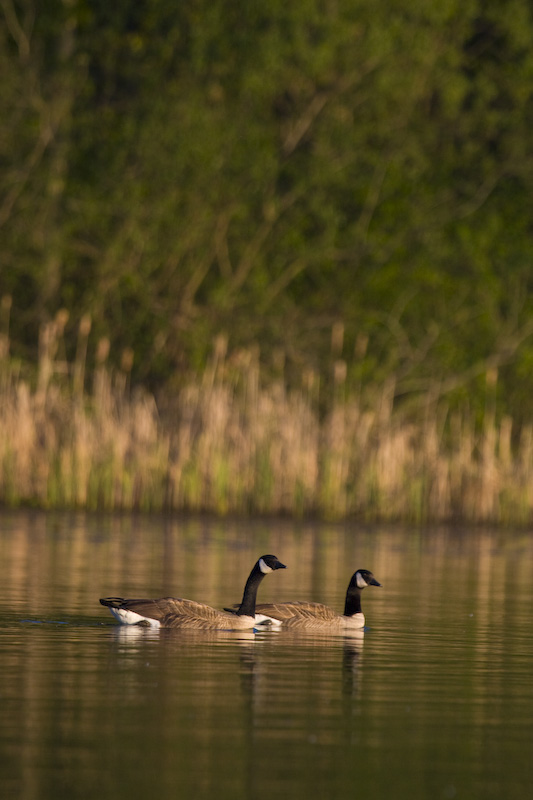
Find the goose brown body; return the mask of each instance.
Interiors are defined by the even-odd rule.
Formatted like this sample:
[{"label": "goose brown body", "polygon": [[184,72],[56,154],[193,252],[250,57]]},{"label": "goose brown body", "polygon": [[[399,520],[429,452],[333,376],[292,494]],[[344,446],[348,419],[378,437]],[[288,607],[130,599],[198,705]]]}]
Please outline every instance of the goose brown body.
[{"label": "goose brown body", "polygon": [[303,601],[293,601],[274,603],[264,603],[256,605],[256,612],[281,623],[282,628],[287,629],[331,632],[361,629],[365,626],[365,618],[361,608],[361,591],[369,585],[381,586],[369,570],[357,570],[352,577],[347,589],[344,613],[341,615],[328,606],[320,603]]},{"label": "goose brown body", "polygon": [[176,628],[183,628],[201,630],[242,630],[254,628],[258,624],[264,622],[263,617],[256,617],[256,599],[258,587],[265,575],[274,570],[286,568],[274,555],[264,555],[256,562],[246,582],[242,601],[236,613],[229,613],[192,600],[170,597],[155,599],[127,599],[116,597],[100,598],[100,603],[106,607],[121,624],[130,625],[145,625],[153,627]]}]

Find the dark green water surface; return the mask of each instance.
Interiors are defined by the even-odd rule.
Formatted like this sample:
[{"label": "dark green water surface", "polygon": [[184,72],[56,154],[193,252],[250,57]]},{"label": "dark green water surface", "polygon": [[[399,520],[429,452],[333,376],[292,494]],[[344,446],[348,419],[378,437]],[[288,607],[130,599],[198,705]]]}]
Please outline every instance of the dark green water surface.
[{"label": "dark green water surface", "polygon": [[[275,521],[242,522],[20,513],[0,514],[0,797],[19,800],[177,798],[204,800],[354,798],[409,800],[523,798],[533,787],[533,632],[532,627],[533,533],[460,529],[409,530],[401,528],[294,524]],[[347,582],[357,567],[371,569],[383,587],[366,589],[362,598],[368,629],[354,637],[266,631],[259,633],[205,633],[121,628],[98,602],[99,596],[183,596],[221,607],[241,599],[243,584],[257,556],[274,552],[289,568],[267,576],[260,589],[260,600],[311,599],[342,609]]]}]

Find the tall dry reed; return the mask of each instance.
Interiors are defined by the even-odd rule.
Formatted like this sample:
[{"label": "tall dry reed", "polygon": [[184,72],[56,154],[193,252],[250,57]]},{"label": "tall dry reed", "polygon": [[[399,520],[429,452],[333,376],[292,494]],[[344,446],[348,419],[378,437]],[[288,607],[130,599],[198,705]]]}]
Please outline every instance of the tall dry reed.
[{"label": "tall dry reed", "polygon": [[449,414],[435,403],[414,422],[393,409],[394,384],[387,382],[367,405],[346,391],[346,368],[342,361],[335,361],[327,412],[322,417],[317,410],[321,392],[316,375],[307,374],[300,389],[288,391],[282,378],[262,384],[258,353],[250,350],[228,358],[223,338],[216,343],[212,360],[201,379],[192,380],[161,410],[150,393],[129,390],[128,375],[132,354],[125,354],[123,370],[113,371],[107,364],[109,343],[101,341],[96,354],[97,365],[89,387],[85,370],[90,320],[81,320],[75,363],[66,363],[62,336],[66,320],[61,315],[41,332],[38,372],[32,386],[8,356],[8,341],[4,335],[0,357],[0,503],[11,506],[27,504],[48,508],[70,507],[109,510],[192,510],[218,513],[315,514],[332,519],[354,515],[366,519],[418,521],[460,519],[477,522],[525,524],[531,521],[533,506],[533,428],[525,425],[517,442],[512,442],[513,423],[508,417],[499,422],[489,408],[481,430],[466,411]]}]

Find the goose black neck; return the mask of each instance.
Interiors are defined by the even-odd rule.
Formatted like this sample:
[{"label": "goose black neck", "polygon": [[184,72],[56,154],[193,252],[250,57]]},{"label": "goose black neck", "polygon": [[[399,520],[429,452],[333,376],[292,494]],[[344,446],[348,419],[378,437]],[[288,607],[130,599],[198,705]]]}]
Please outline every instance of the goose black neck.
[{"label": "goose black neck", "polygon": [[344,614],[346,616],[352,616],[357,613],[361,613],[362,610],[361,605],[361,590],[357,587],[349,586],[346,595]]},{"label": "goose black neck", "polygon": [[242,601],[236,615],[255,616],[255,611],[258,588],[265,575],[261,570],[258,563],[256,563],[249,576],[245,586]]}]

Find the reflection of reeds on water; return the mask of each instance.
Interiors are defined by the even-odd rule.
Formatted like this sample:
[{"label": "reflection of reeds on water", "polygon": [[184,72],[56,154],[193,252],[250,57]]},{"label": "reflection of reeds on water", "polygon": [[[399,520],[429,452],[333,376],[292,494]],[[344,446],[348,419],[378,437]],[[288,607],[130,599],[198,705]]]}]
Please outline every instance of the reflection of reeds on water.
[{"label": "reflection of reeds on water", "polygon": [[9,342],[5,335],[0,350],[0,502],[9,505],[29,504],[49,508],[65,507],[110,510],[188,510],[227,513],[318,514],[329,519],[355,515],[365,519],[444,520],[460,517],[472,521],[522,523],[529,521],[533,505],[533,426],[524,426],[517,442],[512,441],[512,420],[497,421],[490,407],[480,429],[466,412],[445,415],[436,401],[420,418],[407,418],[392,408],[392,382],[375,391],[373,403],[348,390],[344,361],[334,364],[331,397],[325,408],[316,376],[309,372],[298,390],[288,391],[281,379],[262,385],[257,353],[250,351],[228,359],[224,341],[216,343],[213,358],[202,377],[185,385],[171,403],[157,405],[150,393],[129,390],[128,375],[133,355],[125,353],[122,370],[114,371],[107,365],[108,342],[99,343],[92,383],[86,376],[86,358],[90,321],[81,320],[76,358],[69,364],[64,356],[63,331],[67,318],[61,315],[41,332],[39,370],[33,387],[17,365],[8,360]]}]

